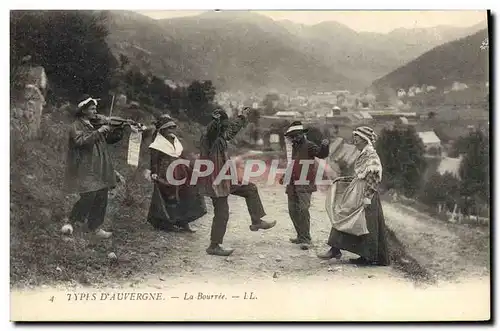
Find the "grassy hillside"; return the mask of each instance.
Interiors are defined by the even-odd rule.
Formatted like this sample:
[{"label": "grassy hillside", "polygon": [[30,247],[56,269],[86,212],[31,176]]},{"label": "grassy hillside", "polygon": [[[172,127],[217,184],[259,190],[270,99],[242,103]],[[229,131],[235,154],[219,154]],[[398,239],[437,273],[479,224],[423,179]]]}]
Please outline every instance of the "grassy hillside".
[{"label": "grassy hillside", "polygon": [[383,77],[373,82],[373,87],[378,90],[389,87],[394,90],[401,88],[407,90],[412,86],[431,85],[437,87],[442,93],[445,88],[451,88],[454,82],[458,82],[476,86],[482,86],[484,87],[489,78],[489,51],[480,49],[481,44],[488,36],[488,30],[484,29],[472,35],[437,47],[423,55]]},{"label": "grassy hillside", "polygon": [[[61,190],[63,183],[66,159],[68,125],[73,119],[68,109],[57,109],[48,105],[42,120],[42,136],[38,139],[27,141],[21,120],[11,117],[10,210],[10,226],[11,284],[15,286],[49,284],[53,282],[62,282],[87,284],[97,282],[114,277],[118,280],[134,276],[168,253],[158,241],[156,232],[152,231],[146,220],[152,188],[151,183],[144,178],[143,172],[149,165],[149,155],[147,148],[152,138],[145,134],[141,148],[140,164],[138,168],[127,165],[128,135],[120,142],[110,148],[114,166],[124,177],[127,183],[117,186],[109,203],[105,226],[114,232],[112,240],[98,242],[77,230],[73,239],[69,240],[61,235],[60,229],[74,202],[79,198],[75,195],[64,195]],[[188,151],[196,152],[195,143],[199,138],[202,127],[194,123],[179,122],[181,130],[180,134]],[[133,116],[148,124],[152,118],[151,114],[143,111],[116,108],[116,115]],[[119,252],[120,257],[118,263],[108,260],[107,254],[111,252]],[[155,255],[150,255],[152,247],[160,246],[154,250]],[[145,247],[144,242],[152,243]]]}]

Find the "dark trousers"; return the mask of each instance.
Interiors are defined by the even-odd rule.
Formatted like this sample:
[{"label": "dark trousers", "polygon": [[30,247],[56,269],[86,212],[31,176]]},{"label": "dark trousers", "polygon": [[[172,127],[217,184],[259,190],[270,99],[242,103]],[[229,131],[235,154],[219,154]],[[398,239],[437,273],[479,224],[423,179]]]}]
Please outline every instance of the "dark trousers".
[{"label": "dark trousers", "polygon": [[107,188],[96,191],[81,193],[80,198],[74,205],[70,214],[70,221],[75,223],[78,222],[84,223],[86,218],[89,230],[93,231],[98,229],[103,224],[106,212],[108,200],[108,189]]},{"label": "dark trousers", "polygon": [[301,241],[311,241],[310,228],[310,215],[309,211],[312,193],[301,192],[297,192],[293,191],[288,194],[288,208],[290,217],[297,233],[297,238]]},{"label": "dark trousers", "polygon": [[[257,187],[252,182],[247,185],[232,185],[230,194],[236,195],[245,198],[247,206],[253,224],[260,222],[261,218],[266,215],[261,201]],[[229,218],[229,214],[228,197],[217,197],[212,199],[214,210],[214,216],[211,231],[211,244],[222,244],[224,235],[226,231]]]}]

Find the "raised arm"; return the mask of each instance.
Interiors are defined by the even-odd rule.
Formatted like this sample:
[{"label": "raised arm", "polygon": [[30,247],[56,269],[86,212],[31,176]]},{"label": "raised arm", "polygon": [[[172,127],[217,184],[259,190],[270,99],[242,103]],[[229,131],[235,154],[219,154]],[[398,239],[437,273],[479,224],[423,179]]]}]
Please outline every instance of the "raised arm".
[{"label": "raised arm", "polygon": [[227,141],[229,141],[233,139],[236,135],[247,123],[246,117],[242,115],[239,115],[235,120],[230,122],[228,127],[223,136],[223,138]]}]

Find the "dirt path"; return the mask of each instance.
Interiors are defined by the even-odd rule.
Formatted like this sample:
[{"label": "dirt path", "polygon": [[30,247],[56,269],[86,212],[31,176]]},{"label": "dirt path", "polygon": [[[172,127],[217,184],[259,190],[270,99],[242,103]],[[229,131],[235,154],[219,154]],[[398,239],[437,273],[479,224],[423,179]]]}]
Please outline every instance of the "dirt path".
[{"label": "dirt path", "polygon": [[[317,258],[316,254],[328,248],[326,242],[330,229],[330,223],[324,210],[325,193],[317,192],[313,195],[311,206],[311,230],[314,246],[306,252],[287,240],[295,235],[293,227],[288,215],[286,196],[283,187],[277,186],[259,185],[260,194],[267,213],[266,219],[278,221],[276,227],[267,231],[251,232],[248,228],[250,221],[244,198],[229,196],[230,218],[225,238],[224,247],[236,249],[233,255],[227,258],[206,255],[205,249],[208,245],[211,221],[213,214],[212,207],[207,199],[208,214],[194,223],[198,231],[193,234],[156,232],[149,248],[154,257],[159,250],[165,251],[164,257],[152,259],[150,267],[131,281],[132,286],[145,286],[158,280],[167,281],[185,277],[210,280],[231,278],[236,279],[261,280],[272,279],[303,279],[307,277],[323,277],[327,280],[337,278],[357,280],[370,279],[380,279],[409,282],[404,275],[394,267],[359,267],[347,264],[345,260],[356,256],[345,251],[342,260],[325,262]],[[438,280],[447,281],[458,278],[485,277],[489,275],[488,270],[482,266],[488,265],[486,258],[488,254],[487,249],[468,245],[467,238],[476,235],[468,229],[451,224],[445,224],[401,205],[384,203],[384,209],[387,219],[387,223],[412,256]]]},{"label": "dirt path", "polygon": [[446,223],[440,220],[435,219],[410,207],[397,203],[384,202],[383,207],[386,223],[397,235],[411,253],[412,256],[438,280],[450,280],[465,279],[475,277],[489,277],[490,258],[489,253],[489,233],[487,228],[476,227],[459,224]]},{"label": "dirt path", "polygon": [[[158,246],[166,247],[169,251],[166,258],[154,264],[148,273],[163,279],[188,276],[209,279],[225,278],[254,279],[290,278],[322,275],[330,277],[335,273],[348,278],[371,278],[375,275],[382,277],[402,278],[401,274],[390,267],[362,268],[340,262],[328,263],[317,258],[316,253],[327,249],[326,242],[330,228],[330,224],[324,211],[324,198],[321,192],[313,196],[311,209],[313,248],[307,251],[302,250],[296,245],[290,243],[288,238],[296,236],[288,214],[286,196],[282,187],[259,186],[260,194],[267,213],[266,219],[278,221],[276,227],[267,231],[251,232],[249,228],[250,220],[244,198],[229,196],[230,218],[224,242],[224,247],[236,249],[233,255],[227,258],[206,255],[205,250],[209,242],[211,219],[213,215],[212,207],[208,202],[209,214],[194,223],[198,231],[194,234],[172,233],[156,233]],[[346,252],[342,260],[356,256]]]},{"label": "dirt path", "polygon": [[[250,222],[244,199],[230,195],[230,219],[224,245],[236,249],[230,258],[206,255],[205,249],[208,245],[212,213],[209,203],[209,214],[193,223],[198,231],[192,234],[156,232],[146,225],[138,225],[136,232],[116,231],[117,236],[142,240],[117,251],[118,259],[115,272],[127,273],[127,278],[113,278],[109,268],[98,269],[87,273],[103,272],[99,282],[85,283],[72,280],[55,284],[14,290],[14,306],[21,307],[27,302],[45,300],[59,291],[57,310],[53,306],[41,305],[43,311],[29,312],[14,308],[21,318],[30,318],[30,312],[47,320],[60,320],[62,315],[67,319],[114,320],[328,320],[348,321],[360,320],[472,320],[489,318],[489,280],[486,273],[479,272],[487,251],[477,248],[477,259],[472,258],[476,248],[462,244],[464,228],[456,229],[398,205],[385,203],[384,208],[388,224],[416,259],[445,281],[431,284],[414,282],[394,265],[390,267],[359,267],[343,262],[354,255],[345,252],[342,261],[325,262],[318,259],[315,254],[327,248],[326,243],[330,228],[330,223],[324,210],[324,192],[313,193],[311,209],[311,230],[314,246],[306,252],[287,240],[295,234],[287,210],[287,202],[283,187],[259,185],[260,193],[269,219],[277,220],[276,227],[267,231],[251,232],[248,227]],[[160,291],[169,296],[165,302],[178,308],[172,316],[172,307],[165,309],[154,302],[137,310],[134,302],[111,302],[113,309],[103,309],[105,302],[87,309],[85,316],[63,301],[68,293],[84,293],[102,290],[106,293]],[[213,303],[196,301],[205,308],[193,310],[193,303],[182,299],[191,293],[195,298],[199,293],[228,295],[228,301],[219,301],[221,309],[213,309]],[[458,283],[449,281],[449,275],[459,271],[462,278]],[[241,297],[251,292],[261,300],[245,301]],[[126,317],[119,312],[128,310]]]}]

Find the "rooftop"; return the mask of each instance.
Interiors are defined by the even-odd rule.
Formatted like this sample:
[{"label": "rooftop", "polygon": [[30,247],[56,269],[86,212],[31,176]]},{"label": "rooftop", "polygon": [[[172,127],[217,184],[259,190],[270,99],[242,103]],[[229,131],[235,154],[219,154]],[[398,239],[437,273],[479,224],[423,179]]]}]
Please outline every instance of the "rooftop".
[{"label": "rooftop", "polygon": [[425,132],[418,132],[418,135],[425,145],[426,144],[441,143],[441,140],[437,136],[434,131],[427,131]]}]

